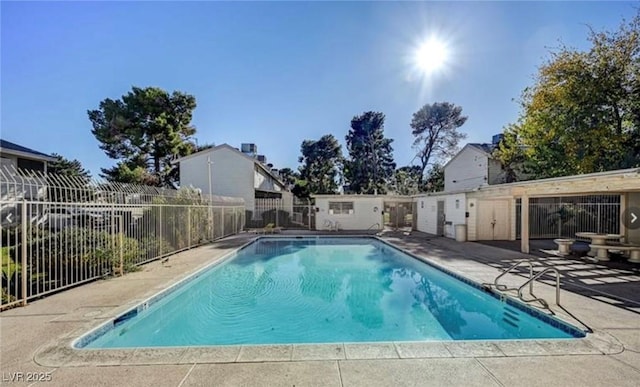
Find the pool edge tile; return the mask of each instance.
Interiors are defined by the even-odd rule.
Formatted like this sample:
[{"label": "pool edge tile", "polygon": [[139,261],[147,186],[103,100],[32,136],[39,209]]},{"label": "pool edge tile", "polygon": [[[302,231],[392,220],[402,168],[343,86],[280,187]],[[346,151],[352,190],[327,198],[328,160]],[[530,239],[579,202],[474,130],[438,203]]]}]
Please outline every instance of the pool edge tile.
[{"label": "pool edge tile", "polygon": [[122,364],[125,365],[152,365],[175,364],[179,364],[180,361],[187,349],[186,347],[165,347],[161,348],[137,348],[132,355],[125,359]]},{"label": "pool edge tile", "polygon": [[445,346],[450,352],[454,358],[468,358],[472,357],[476,358],[481,357],[507,357],[494,342],[482,341],[474,342],[476,341],[457,341],[455,342],[448,342],[444,344]]},{"label": "pool edge tile", "polygon": [[377,343],[346,343],[344,344],[346,360],[350,360],[379,359],[399,359],[400,357],[393,342]]},{"label": "pool edge tile", "polygon": [[586,339],[573,340],[567,339],[569,340],[535,340],[535,342],[543,347],[548,352],[553,355],[603,355],[604,353],[599,349],[595,347]]},{"label": "pool edge tile", "polygon": [[232,363],[236,362],[240,354],[241,348],[240,346],[219,346],[215,347],[187,347],[184,353],[180,359],[178,364],[191,364],[198,363],[196,364],[219,363]]},{"label": "pool edge tile", "polygon": [[236,362],[254,362],[277,361],[291,361],[293,349],[293,345],[271,345],[249,346],[242,345]]},{"label": "pool edge tile", "polygon": [[437,358],[452,358],[453,356],[450,351],[446,348],[445,343],[441,342],[394,342],[398,354],[401,359]]},{"label": "pool edge tile", "polygon": [[330,343],[326,344],[322,343],[316,344],[294,344],[291,361],[329,360],[346,360],[345,348],[343,343]]},{"label": "pool edge tile", "polygon": [[511,341],[497,342],[496,344],[506,357],[535,356],[548,356],[552,355],[542,346],[537,342],[530,340],[509,340]]}]

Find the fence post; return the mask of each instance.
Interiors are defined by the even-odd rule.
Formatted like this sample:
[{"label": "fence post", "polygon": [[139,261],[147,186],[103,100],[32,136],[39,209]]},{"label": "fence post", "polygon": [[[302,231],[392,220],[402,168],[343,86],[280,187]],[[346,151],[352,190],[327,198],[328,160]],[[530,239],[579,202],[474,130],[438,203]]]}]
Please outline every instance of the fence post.
[{"label": "fence post", "polygon": [[190,248],[191,246],[192,241],[191,238],[191,207],[187,207],[187,232],[188,246],[186,247]]},{"label": "fence post", "polygon": [[21,248],[22,256],[21,262],[22,268],[22,282],[21,280],[22,288],[22,305],[25,306],[27,305],[27,293],[28,277],[27,272],[28,268],[27,263],[27,251],[28,253],[27,244],[27,233],[28,229],[27,224],[28,221],[27,216],[27,203],[25,199],[23,199],[21,212],[22,224]]},{"label": "fence post", "polygon": [[224,212],[225,207],[221,207],[221,228],[222,232],[221,233],[221,237],[224,237],[225,235],[224,227],[225,223],[225,210]]},{"label": "fence post", "polygon": [[124,246],[124,242],[123,221],[123,216],[119,214],[118,218],[119,230],[119,240],[120,244],[119,248],[120,268],[120,276],[124,276],[124,260],[123,256]]},{"label": "fence post", "polygon": [[312,208],[310,199],[306,199],[308,200],[308,220],[307,218],[308,224],[308,229],[311,230],[312,228],[312,224],[311,220],[312,214]]},{"label": "fence post", "polygon": [[163,206],[159,204],[159,215],[158,219],[159,219],[158,223],[159,231],[159,240],[160,248],[159,255],[163,255],[164,253],[164,248],[163,237],[163,233],[162,214]]}]

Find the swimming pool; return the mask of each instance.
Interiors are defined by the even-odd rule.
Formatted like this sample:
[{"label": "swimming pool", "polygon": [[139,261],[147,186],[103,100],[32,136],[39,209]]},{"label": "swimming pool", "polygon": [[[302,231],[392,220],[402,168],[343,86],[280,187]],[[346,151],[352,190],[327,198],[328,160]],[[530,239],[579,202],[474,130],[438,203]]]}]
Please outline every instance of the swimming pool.
[{"label": "swimming pool", "polygon": [[73,344],[77,348],[116,348],[255,344],[471,340],[566,338],[583,337],[584,333],[576,328],[509,299],[504,300],[472,283],[419,260],[375,238],[325,237],[300,238],[264,237],[246,246],[222,262],[206,269],[82,337]]}]

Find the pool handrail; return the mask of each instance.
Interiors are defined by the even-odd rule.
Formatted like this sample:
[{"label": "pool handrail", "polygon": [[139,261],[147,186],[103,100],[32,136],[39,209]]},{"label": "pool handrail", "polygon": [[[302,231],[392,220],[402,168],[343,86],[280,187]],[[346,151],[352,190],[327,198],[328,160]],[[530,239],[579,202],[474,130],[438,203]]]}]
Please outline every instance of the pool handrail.
[{"label": "pool handrail", "polygon": [[560,306],[560,275],[557,269],[549,267],[539,272],[534,276],[521,285],[518,289],[518,296],[522,301],[527,302],[533,302],[538,301],[546,305],[546,300],[540,298],[536,298],[531,300],[525,300],[522,294],[522,289],[528,284],[530,285],[530,289],[532,289],[533,284],[535,280],[539,278],[548,272],[554,272],[556,281],[556,305]]},{"label": "pool handrail", "polygon": [[[497,290],[504,291],[518,290],[518,288],[509,288],[505,285],[498,284],[500,278],[501,278],[523,264],[527,264],[529,267],[529,278],[527,282],[530,282],[531,278],[533,278],[533,265],[530,259],[523,259],[518,261],[513,265],[506,270],[495,278],[493,285]],[[533,296],[533,283],[530,283],[530,292]]]}]

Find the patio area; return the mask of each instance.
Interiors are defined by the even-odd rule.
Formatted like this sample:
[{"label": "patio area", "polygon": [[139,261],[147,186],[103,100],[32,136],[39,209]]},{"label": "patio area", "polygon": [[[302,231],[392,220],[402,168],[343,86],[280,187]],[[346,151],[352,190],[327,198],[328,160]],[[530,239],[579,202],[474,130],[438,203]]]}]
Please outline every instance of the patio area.
[{"label": "patio area", "polygon": [[[640,285],[640,264],[631,263],[624,257],[617,257],[609,261],[597,261],[581,254],[573,254],[562,258],[552,253],[558,248],[552,240],[531,240],[530,244],[531,248],[530,255],[534,256],[536,265],[555,268],[563,275],[562,287],[572,292],[640,314],[640,293],[638,289]],[[520,241],[482,241],[476,243],[480,244],[518,252],[520,248]],[[495,268],[504,270],[514,263],[514,259],[494,257],[478,260]],[[518,270],[519,275],[529,275],[523,270]],[[588,249],[587,245],[583,243],[584,248]]]},{"label": "patio area", "polygon": [[[450,342],[421,344],[403,343],[246,346],[218,348],[190,348],[142,349],[104,352],[74,351],[68,346],[72,339],[192,273],[215,259],[219,259],[257,236],[245,233],[223,239],[211,244],[171,256],[167,262],[156,261],[143,266],[141,271],[84,285],[32,302],[28,306],[0,312],[0,368],[3,384],[21,378],[15,385],[39,384],[34,380],[25,381],[27,376],[46,377],[42,382],[51,385],[141,386],[146,385],[173,386],[245,385],[268,386],[383,386],[388,385],[543,386],[552,385],[575,386],[637,386],[640,379],[640,323],[637,291],[640,277],[636,268],[615,268],[616,262],[594,264],[566,258],[534,256],[484,244],[468,242],[464,243],[417,232],[408,235],[390,232],[380,236],[388,242],[478,282],[490,282],[505,268],[518,259],[533,258],[541,265],[552,265],[562,271],[562,308],[553,305],[554,287],[536,282],[536,294],[550,301],[553,312],[575,326],[593,330],[586,339],[559,341]],[[631,294],[626,303],[602,302],[603,289],[615,293],[617,302]],[[513,285],[524,282],[521,276],[507,275],[505,283]],[[579,291],[577,284],[592,289],[594,295]]]}]

